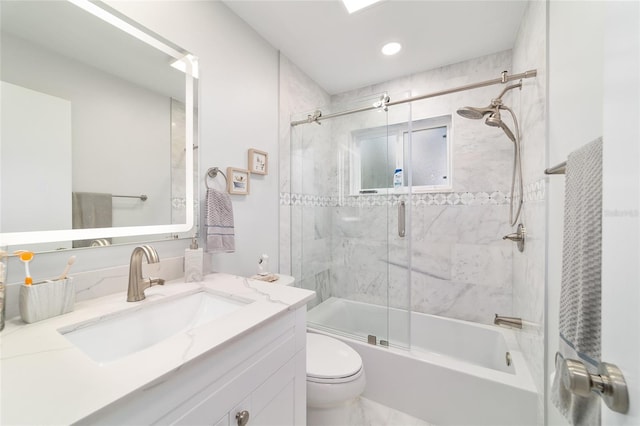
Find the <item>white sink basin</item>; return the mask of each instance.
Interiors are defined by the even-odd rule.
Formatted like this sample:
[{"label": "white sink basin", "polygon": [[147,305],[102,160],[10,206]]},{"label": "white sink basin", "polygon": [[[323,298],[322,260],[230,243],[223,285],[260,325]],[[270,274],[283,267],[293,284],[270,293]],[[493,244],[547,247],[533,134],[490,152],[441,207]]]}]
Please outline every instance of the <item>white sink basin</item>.
[{"label": "white sink basin", "polygon": [[65,327],[57,331],[94,360],[101,363],[107,363],[147,348],[172,336],[206,323],[224,315],[235,311],[246,305],[246,303],[202,291],[200,292],[147,305],[142,305],[137,309],[132,309]]}]

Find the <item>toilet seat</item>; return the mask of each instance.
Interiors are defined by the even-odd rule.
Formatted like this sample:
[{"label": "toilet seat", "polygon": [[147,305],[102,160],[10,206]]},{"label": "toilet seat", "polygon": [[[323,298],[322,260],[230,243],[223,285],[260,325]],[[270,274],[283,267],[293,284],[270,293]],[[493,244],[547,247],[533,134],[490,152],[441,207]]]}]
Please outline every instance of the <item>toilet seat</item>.
[{"label": "toilet seat", "polygon": [[358,353],[346,344],[334,338],[320,334],[314,333],[307,333],[307,381],[326,384],[351,382],[357,380],[363,373],[362,359]]}]

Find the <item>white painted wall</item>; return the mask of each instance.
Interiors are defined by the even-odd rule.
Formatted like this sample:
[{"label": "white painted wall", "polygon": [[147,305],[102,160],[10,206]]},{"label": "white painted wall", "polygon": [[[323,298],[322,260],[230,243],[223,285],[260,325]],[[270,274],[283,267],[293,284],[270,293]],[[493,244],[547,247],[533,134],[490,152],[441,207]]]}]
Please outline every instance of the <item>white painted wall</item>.
[{"label": "white painted wall", "polygon": [[640,114],[640,2],[631,2],[607,2],[605,17],[604,69],[603,169],[602,274],[602,361],[617,365],[622,371],[629,392],[629,410],[627,414],[616,413],[607,408],[602,408],[602,424],[607,426],[640,425],[640,309],[640,227]]},{"label": "white painted wall", "polygon": [[[256,148],[269,153],[269,176],[251,175],[251,194],[247,196],[233,195],[236,238],[236,253],[210,255],[212,270],[245,275],[256,274],[258,257],[263,253],[270,255],[270,264],[278,268],[278,52],[224,5],[220,2],[184,1],[160,2],[129,1],[125,2],[109,1],[109,5],[199,57],[200,73],[200,140],[199,145],[200,167],[200,200],[204,201],[205,192],[204,177],[207,168],[217,166],[225,170],[229,166],[248,168],[248,148]],[[212,184],[222,189],[223,179],[219,177]],[[201,201],[201,223],[203,223],[202,210],[205,204]]]},{"label": "white painted wall", "polygon": [[[603,54],[604,32],[604,2],[570,2],[553,0],[549,2],[548,15],[548,148],[548,167],[566,160],[568,153],[603,135]],[[549,176],[547,219],[548,230],[547,237],[547,354],[546,370],[547,390],[549,385],[549,376],[554,370],[554,357],[558,347],[558,316],[560,289],[564,200],[564,176]],[[566,425],[566,421],[547,396],[546,425]]]}]

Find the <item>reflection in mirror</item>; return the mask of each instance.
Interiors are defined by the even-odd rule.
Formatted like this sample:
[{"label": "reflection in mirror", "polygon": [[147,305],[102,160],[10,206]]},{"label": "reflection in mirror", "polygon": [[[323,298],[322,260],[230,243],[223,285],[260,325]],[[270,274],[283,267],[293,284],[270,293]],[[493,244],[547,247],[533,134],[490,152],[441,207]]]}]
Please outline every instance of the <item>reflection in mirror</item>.
[{"label": "reflection in mirror", "polygon": [[452,189],[450,148],[451,144],[451,115],[392,125],[354,131],[352,135],[351,164],[353,178],[352,183],[351,194],[356,195],[362,193],[386,193],[393,185],[394,172],[398,169],[403,170],[402,188],[393,192],[406,192],[409,185],[409,172],[411,176],[412,192],[446,191]]},{"label": "reflection in mirror", "polygon": [[[1,140],[1,176],[0,245],[34,244],[30,249],[45,250],[138,241],[151,238],[131,236],[162,234],[167,236],[191,230],[193,223],[193,164],[195,60],[185,60],[187,52],[136,25],[100,3],[74,1],[31,1],[1,2]],[[182,60],[183,71],[171,65]]]}]

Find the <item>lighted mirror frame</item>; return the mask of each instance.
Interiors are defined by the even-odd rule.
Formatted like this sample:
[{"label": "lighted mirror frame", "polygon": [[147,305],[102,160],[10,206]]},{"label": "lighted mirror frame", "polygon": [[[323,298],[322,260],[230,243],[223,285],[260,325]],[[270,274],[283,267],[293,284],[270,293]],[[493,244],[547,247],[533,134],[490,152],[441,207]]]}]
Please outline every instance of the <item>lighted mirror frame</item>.
[{"label": "lighted mirror frame", "polygon": [[121,16],[107,6],[98,2],[93,2],[86,0],[67,0],[71,3],[116,27],[134,37],[162,51],[175,59],[178,64],[174,65],[185,72],[185,125],[186,129],[185,142],[185,157],[186,223],[180,224],[80,229],[0,233],[0,246],[11,246],[25,244],[46,243],[60,241],[93,239],[117,237],[183,233],[191,231],[194,225],[194,184],[193,173],[194,129],[194,77],[197,73],[198,62],[196,58],[165,41],[148,30]]}]

